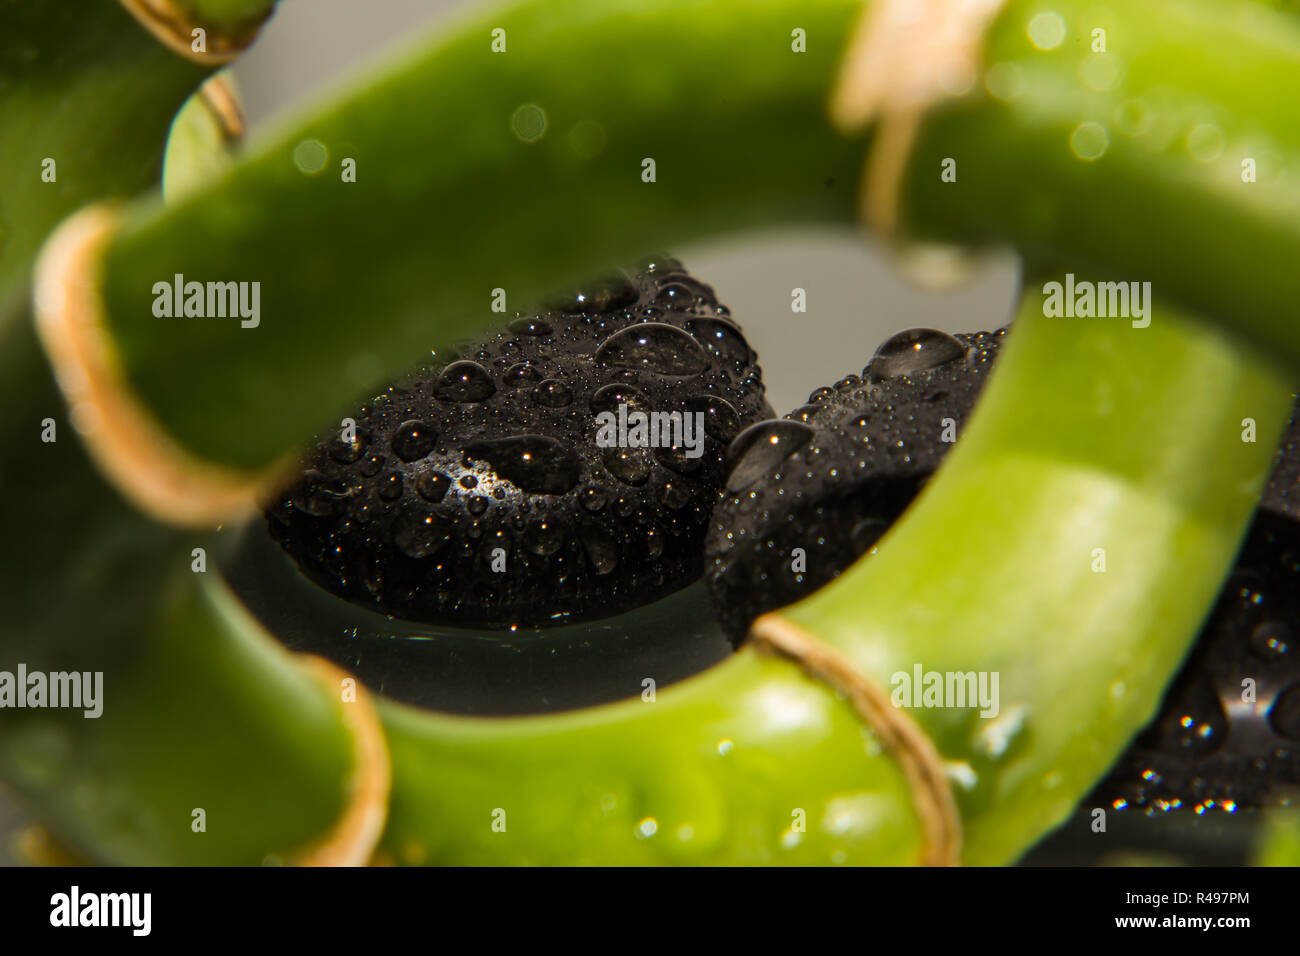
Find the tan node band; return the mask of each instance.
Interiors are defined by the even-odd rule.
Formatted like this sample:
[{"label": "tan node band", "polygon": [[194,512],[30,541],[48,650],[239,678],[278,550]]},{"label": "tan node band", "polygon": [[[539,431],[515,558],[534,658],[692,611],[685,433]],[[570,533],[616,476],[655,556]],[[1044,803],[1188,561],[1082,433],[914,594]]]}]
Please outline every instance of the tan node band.
[{"label": "tan node band", "polygon": [[348,784],[348,801],[335,826],[319,840],[291,855],[289,861],[298,866],[363,866],[369,864],[384,831],[391,785],[391,763],[381,722],[368,692],[356,681],[355,700],[347,702],[340,700],[344,681],[352,676],[327,660],[313,655],[300,655],[300,663],[327,688],[342,710],[345,724],[354,743],[354,769]]},{"label": "tan node band", "polygon": [[899,222],[899,197],[906,169],[924,113],[942,100],[963,94],[973,87],[980,64],[982,43],[988,28],[1008,0],[876,0],[867,4],[852,37],[833,92],[830,107],[831,120],[845,135],[856,133],[874,120],[878,131],[864,170],[861,213],[863,221],[885,238],[893,237]]},{"label": "tan node band", "polygon": [[930,866],[955,866],[960,864],[962,831],[961,820],[943,762],[929,737],[904,711],[892,705],[887,694],[871,680],[857,671],[846,657],[775,612],[760,616],[751,627],[748,639],[759,647],[795,660],[810,675],[842,693],[865,723],[873,729],[899,764],[909,784],[914,806],[923,831],[922,865]]},{"label": "tan node band", "polygon": [[227,71],[223,71],[210,77],[199,89],[198,93],[204,105],[214,117],[222,131],[224,140],[228,144],[236,143],[244,136],[246,128],[243,110]]},{"label": "tan node band", "polygon": [[[257,22],[240,33],[227,35],[194,20],[188,12],[181,10],[173,0],[119,0],[122,6],[151,34],[171,51],[193,62],[207,66],[219,66],[234,60],[256,37],[264,20]],[[205,50],[196,52],[194,30],[203,29]]]},{"label": "tan node band", "polygon": [[35,269],[35,306],[37,330],[70,409],[72,421],[100,470],[143,512],[167,524],[208,527],[253,513],[271,492],[284,469],[280,465],[261,473],[243,472],[202,461],[176,443],[131,390],[103,322],[101,287],[102,250],[117,229],[117,215],[107,206],[91,206],[60,225],[43,247]]}]

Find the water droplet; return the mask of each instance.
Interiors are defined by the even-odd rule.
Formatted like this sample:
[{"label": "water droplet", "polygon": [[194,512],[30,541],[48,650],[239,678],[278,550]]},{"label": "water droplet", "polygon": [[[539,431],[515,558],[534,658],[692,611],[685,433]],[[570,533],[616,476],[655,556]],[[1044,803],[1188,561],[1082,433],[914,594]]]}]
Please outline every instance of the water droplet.
[{"label": "water droplet", "polygon": [[831,387],[823,386],[813,391],[808,397],[807,404],[814,405],[822,403],[832,399],[835,395],[835,391]]},{"label": "water droplet", "polygon": [[746,488],[773,470],[777,465],[811,440],[815,433],[808,425],[781,419],[772,419],[749,426],[733,440],[727,451],[728,461],[734,463],[726,485],[728,491],[738,491]]},{"label": "water droplet", "polygon": [[747,364],[751,359],[751,352],[748,344],[739,331],[732,323],[716,318],[689,319],[685,324],[686,329],[711,351],[726,361]]},{"label": "water droplet", "polygon": [[625,404],[629,412],[638,411],[648,413],[653,410],[649,399],[643,391],[631,385],[616,382],[597,389],[590,399],[590,407],[595,413],[610,412],[617,414],[619,404]]},{"label": "water droplet", "polygon": [[645,536],[645,541],[647,553],[647,557],[653,560],[657,559],[662,556],[665,544],[665,537],[663,531],[655,525],[652,525],[646,529]]},{"label": "water droplet", "polygon": [[617,542],[609,532],[597,526],[592,525],[583,527],[580,532],[580,537],[592,567],[597,575],[604,575],[612,572],[618,564],[618,549]]},{"label": "water droplet", "polygon": [[878,348],[868,368],[872,378],[880,379],[909,375],[935,368],[964,356],[965,350],[960,341],[948,333],[928,328],[906,330],[890,337]]},{"label": "water droplet", "polygon": [[395,500],[402,495],[403,487],[403,479],[401,474],[397,472],[392,472],[383,476],[378,483],[378,495],[385,500]]},{"label": "water droplet", "polygon": [[1300,684],[1295,684],[1280,693],[1270,709],[1269,716],[1270,723],[1276,732],[1290,739],[1300,741]]},{"label": "water droplet", "polygon": [[678,474],[688,476],[700,473],[705,461],[704,456],[689,457],[686,447],[668,446],[662,446],[654,448],[654,456],[657,461]]},{"label": "water droplet", "polygon": [[709,367],[708,355],[697,341],[684,331],[668,324],[650,322],[627,327],[613,334],[600,345],[595,354],[596,361],[622,367],[641,369],[667,375],[696,375]]},{"label": "water droplet", "polygon": [[335,461],[341,464],[350,464],[356,462],[363,453],[370,440],[369,434],[362,429],[356,428],[352,440],[345,440],[341,433],[335,436],[329,443],[327,449],[329,456]]},{"label": "water droplet", "polygon": [[433,554],[446,545],[451,539],[451,535],[445,523],[434,515],[406,515],[397,523],[393,540],[395,545],[401,552],[409,557],[419,559]]},{"label": "water droplet", "polygon": [[612,447],[604,450],[602,460],[605,467],[616,479],[630,486],[641,486],[647,481],[654,463],[645,449]]},{"label": "water droplet", "polygon": [[806,404],[794,410],[786,417],[792,420],[805,423],[811,420],[822,408],[816,404]]},{"label": "water droplet", "polygon": [[667,481],[660,490],[659,499],[662,505],[671,510],[678,510],[686,506],[690,501],[690,491],[679,482],[673,481]]},{"label": "water droplet", "polygon": [[507,387],[516,388],[537,383],[541,380],[541,375],[533,365],[527,362],[520,362],[509,367],[504,374],[503,382]]},{"label": "water droplet", "polygon": [[866,518],[856,523],[850,533],[850,539],[855,555],[865,554],[883,535],[890,527],[890,522],[876,518]]},{"label": "water droplet", "polygon": [[607,313],[626,308],[636,302],[638,295],[637,289],[626,276],[620,273],[614,273],[582,286],[572,295],[551,300],[546,305],[552,311],[590,315]]},{"label": "water droplet", "polygon": [[475,516],[480,516],[485,513],[489,505],[488,499],[485,496],[477,495],[469,498],[467,507],[470,513]]},{"label": "water droplet", "polygon": [[1162,723],[1163,736],[1168,748],[1197,756],[1204,756],[1217,750],[1223,743],[1229,725],[1219,697],[1208,677],[1202,677],[1187,688],[1178,698],[1178,704]]},{"label": "water droplet", "polygon": [[426,423],[420,420],[413,419],[404,422],[398,426],[391,441],[392,450],[404,461],[409,462],[418,460],[428,455],[437,443],[437,433]]},{"label": "water droplet", "polygon": [[494,394],[496,390],[488,371],[474,361],[461,360],[449,364],[442,372],[432,388],[434,397],[444,401],[463,403],[480,402]]},{"label": "water droplet", "polygon": [[513,483],[523,491],[544,494],[562,494],[576,485],[579,474],[579,461],[572,451],[556,440],[536,435],[522,435],[498,439],[476,441],[467,445],[464,452],[466,460],[485,460],[498,475]]},{"label": "water droplet", "polygon": [[579,498],[583,506],[588,512],[596,513],[602,510],[607,504],[607,497],[604,491],[596,487],[587,487],[580,493]]},{"label": "water droplet", "polygon": [[552,334],[553,330],[549,324],[537,318],[523,318],[510,323],[508,328],[517,334],[532,336],[544,336]]},{"label": "water droplet", "polygon": [[322,472],[311,470],[304,474],[302,479],[290,494],[290,501],[295,509],[305,514],[316,517],[324,517],[333,514],[338,500],[343,492],[342,482],[331,482]]},{"label": "water droplet", "polygon": [[443,473],[435,471],[422,475],[416,479],[416,491],[420,496],[433,503],[440,502],[444,497],[451,484],[450,477]]},{"label": "water droplet", "polygon": [[572,403],[573,395],[569,387],[557,379],[546,379],[535,387],[532,394],[534,401],[545,407],[552,408],[559,408],[566,407]]},{"label": "water droplet", "polygon": [[1287,654],[1293,642],[1293,635],[1286,623],[1280,620],[1267,620],[1255,626],[1250,637],[1250,644],[1252,651],[1265,660],[1275,660]]},{"label": "water droplet", "polygon": [[722,442],[729,442],[740,429],[740,416],[736,409],[726,400],[718,397],[702,395],[688,398],[685,404],[687,412],[691,414],[703,413],[706,434]]},{"label": "water droplet", "polygon": [[478,478],[474,475],[463,475],[458,482],[460,486],[466,489],[472,489],[476,487],[478,483]]},{"label": "water droplet", "polygon": [[371,477],[378,473],[383,467],[386,462],[386,458],[382,455],[372,454],[365,459],[359,467],[360,473],[364,476]]},{"label": "water droplet", "polygon": [[691,310],[699,300],[710,298],[704,290],[686,276],[664,284],[656,295],[654,302],[658,306],[665,308],[680,310]]},{"label": "water droplet", "polygon": [[638,265],[639,270],[645,273],[656,275],[682,271],[683,267],[682,263],[677,259],[664,253],[655,253],[642,260]]},{"label": "water droplet", "polygon": [[563,529],[555,523],[543,521],[532,524],[524,533],[523,538],[525,546],[532,553],[541,556],[548,556],[558,551],[564,542],[565,535]]}]

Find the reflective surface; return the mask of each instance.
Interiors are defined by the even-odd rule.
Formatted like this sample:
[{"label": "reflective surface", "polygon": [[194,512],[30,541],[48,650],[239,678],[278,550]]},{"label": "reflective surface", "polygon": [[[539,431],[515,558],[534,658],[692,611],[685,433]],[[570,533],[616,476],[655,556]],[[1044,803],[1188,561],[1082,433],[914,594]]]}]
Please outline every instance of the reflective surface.
[{"label": "reflective surface", "polygon": [[242,532],[234,552],[221,571],[255,616],[290,649],[323,655],[356,675],[370,690],[412,705],[463,714],[492,715],[539,713],[575,708],[643,695],[649,678],[657,690],[717,663],[731,652],[700,581],[635,611],[596,620],[546,628],[478,629],[429,626],[388,617],[337,598],[304,577],[270,537],[263,522],[254,522]]}]

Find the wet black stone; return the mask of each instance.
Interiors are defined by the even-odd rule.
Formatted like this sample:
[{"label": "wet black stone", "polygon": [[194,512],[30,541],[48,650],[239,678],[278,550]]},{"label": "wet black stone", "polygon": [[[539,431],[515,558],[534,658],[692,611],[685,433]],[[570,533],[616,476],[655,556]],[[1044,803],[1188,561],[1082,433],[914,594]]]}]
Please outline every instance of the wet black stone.
[{"label": "wet black stone", "polygon": [[[951,444],[943,441],[944,419],[952,418],[959,436],[1000,346],[1003,332],[953,336],[923,330],[892,337],[873,360],[888,363],[889,375],[851,375],[811,393],[810,402],[782,418],[748,426],[730,442],[730,470],[724,498],[715,509],[706,545],[706,579],[724,627],[737,643],[757,615],[801,599],[834,578],[875,542],[907,505],[938,466]],[[795,571],[795,549],[803,549],[807,569]]]},{"label": "wet black stone", "polygon": [[[617,613],[659,598],[699,578],[709,514],[726,478],[725,444],[744,426],[771,416],[756,365],[738,358],[753,353],[708,286],[689,276],[676,260],[657,256],[634,274],[616,273],[554,302],[554,310],[515,318],[497,334],[458,344],[452,363],[420,370],[380,393],[356,413],[358,442],[341,443],[338,430],[325,429],[303,463],[304,475],[269,511],[271,533],[309,577],[333,593],[371,609],[416,621],[464,625],[553,624]],[[596,443],[598,411],[616,411],[621,401],[642,412],[699,412],[705,415],[704,454],[695,460],[670,450],[603,448]],[[505,572],[492,570],[498,548],[505,551]],[[644,314],[659,299],[669,302],[646,321]]]}]

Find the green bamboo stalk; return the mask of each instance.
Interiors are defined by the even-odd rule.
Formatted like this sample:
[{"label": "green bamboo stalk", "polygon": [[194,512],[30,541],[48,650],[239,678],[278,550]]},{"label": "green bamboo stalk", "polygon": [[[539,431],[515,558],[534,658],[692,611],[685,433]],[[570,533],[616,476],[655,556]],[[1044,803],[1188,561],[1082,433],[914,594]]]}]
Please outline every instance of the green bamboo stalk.
[{"label": "green bamboo stalk", "polygon": [[[1030,298],[989,392],[955,455],[879,553],[788,616],[844,650],[863,671],[885,681],[898,655],[927,653],[927,669],[1002,667],[1006,700],[1028,710],[1003,759],[981,763],[988,744],[947,715],[916,715],[974,788],[960,793],[973,861],[1009,860],[1064,811],[1155,705],[1248,517],[1287,404],[1286,388],[1241,346],[1192,327],[1162,304],[1150,329],[1132,330],[1099,320],[1047,322]],[[10,501],[33,503],[5,560],[6,580],[31,592],[26,603],[6,587],[6,649],[66,667],[86,660],[86,609],[95,608],[116,676],[132,701],[106,730],[73,720],[0,736],[0,766],[99,859],[245,861],[295,844],[338,808],[347,761],[336,711],[249,621],[199,590],[197,576],[173,567],[179,535],[146,526],[96,480],[74,444],[5,480]],[[506,860],[900,862],[918,857],[920,833],[903,776],[843,702],[788,663],[744,652],[706,674],[641,701],[528,720],[473,721],[384,707],[396,780],[385,846],[401,862]],[[742,115],[785,118],[849,171],[818,201],[805,179],[825,158],[803,165],[771,138],[777,157],[728,171],[754,193],[784,184],[790,191],[755,208],[719,181],[720,202],[686,182],[671,200],[694,215],[690,225],[653,211],[666,197],[619,196],[631,216],[624,223],[614,202],[573,213],[579,223],[618,235],[606,249],[588,232],[566,253],[507,240],[500,248],[525,258],[505,272],[533,294],[637,248],[739,224],[801,216],[843,218],[861,146],[833,136],[807,114],[807,99],[830,83],[830,57],[799,98],[750,68],[779,107],[740,100]],[[213,260],[189,241],[183,254],[203,268],[244,261],[222,243],[244,236],[268,249],[287,234],[266,221],[277,176],[287,197],[286,224],[316,222],[306,197],[264,152],[231,175],[252,185],[258,161],[273,173],[255,189],[197,195],[169,211],[141,210],[110,256],[108,304],[124,357],[145,397],[219,410],[205,368],[191,392],[168,390],[177,363],[194,368],[187,332],[145,349],[147,323],[130,321],[113,298],[182,221],[216,230]],[[282,428],[249,417],[256,398],[279,405],[285,380],[314,384],[321,401],[344,400],[315,369],[271,376],[258,348],[215,337],[213,357],[241,372],[228,426],[189,419],[203,451],[228,445],[228,460],[251,463],[306,434],[306,411],[293,404]],[[194,846],[170,830],[192,794],[238,778],[245,756],[224,743],[215,759],[196,759],[183,732],[220,702],[223,719],[254,747],[251,798],[220,795],[226,819],[252,823],[228,851]],[[29,424],[57,399],[31,340],[1,353],[14,372],[2,379],[28,400],[4,407],[11,448],[37,448]],[[410,359],[418,291],[380,287],[378,339],[395,330],[396,343],[376,346],[373,375]],[[1093,532],[1122,560],[1126,577],[1105,587],[1068,569]],[[650,37],[679,40],[693,24],[727,48],[718,3],[665,29],[632,19]],[[540,242],[548,203],[577,194],[568,186],[541,200],[514,192],[494,212],[535,211],[523,233]],[[497,172],[537,187],[565,177],[527,164],[466,176],[466,193],[486,194]],[[66,540],[35,523],[44,501],[75,505],[60,521],[94,546],[68,560]],[[340,354],[338,307],[322,311],[321,339],[299,354],[326,363]],[[437,279],[439,307],[451,308],[489,274],[480,251],[469,280]],[[379,280],[410,279],[423,242],[376,266]],[[332,256],[309,256],[290,278],[310,303],[329,298],[308,281]],[[715,51],[709,69],[687,67],[678,94],[692,94],[710,68],[726,92],[728,59]],[[913,603],[918,587],[956,568],[941,609]],[[686,115],[665,141],[684,169],[694,169],[680,131],[695,131],[702,112]],[[653,91],[641,93],[627,115],[655,123],[672,112]],[[489,315],[439,320],[438,341],[484,326]],[[61,786],[111,810],[79,825],[80,801],[50,795]],[[740,31],[752,42],[778,19],[768,3]],[[1094,744],[1066,740],[1079,729],[1054,721],[1095,720]],[[1263,442],[1241,445],[1238,418],[1255,417]],[[155,608],[154,585],[169,598],[166,615],[142,615],[130,597]],[[1050,585],[1008,598],[1006,588],[1042,573]],[[846,29],[848,5],[824,4],[820,15]],[[989,657],[974,657],[973,624],[987,627]],[[449,75],[478,76],[468,46]],[[489,87],[489,100],[513,107],[519,90]],[[581,52],[542,28],[540,47]],[[417,105],[419,87],[390,103],[395,114]],[[162,763],[140,756],[151,735],[160,737]],[[457,219],[462,244],[488,232]],[[1001,792],[1024,819],[1002,820]],[[375,223],[356,210],[335,226]],[[142,387],[152,362],[162,393]],[[506,810],[506,832],[492,829],[495,809]],[[795,830],[796,810],[806,811],[808,831]],[[648,142],[642,129],[627,132],[633,146]],[[337,245],[352,252],[362,243],[343,235]],[[281,811],[305,799],[302,818]],[[362,124],[368,100],[350,107]],[[1123,679],[1122,695],[1101,681]],[[395,228],[422,224],[410,213]]]},{"label": "green bamboo stalk", "polygon": [[[426,353],[492,322],[491,291],[503,287],[513,308],[645,248],[733,229],[801,220],[840,222],[853,217],[864,142],[835,133],[823,116],[856,3],[818,0],[793,13],[781,2],[748,3],[738,18],[732,0],[645,5],[566,0],[498,11],[417,50],[348,96],[289,125],[251,151],[220,186],[176,208],[138,205],[107,254],[106,307],[126,374],[146,403],[183,445],[212,460],[239,467],[265,466],[348,402]],[[1038,5],[1010,2],[990,33],[989,63],[1016,63],[1028,94],[1003,102],[980,88],[934,115],[910,163],[903,203],[910,229],[922,238],[976,242],[1010,238],[1032,261],[1068,261],[1153,282],[1158,294],[1251,334],[1286,361],[1299,361],[1286,320],[1293,285],[1283,264],[1300,254],[1294,186],[1284,175],[1300,143],[1285,110],[1300,91],[1300,25],[1250,3],[1142,1],[1111,13],[1109,38],[1120,80],[1100,94],[1081,82],[1083,0],[1059,5],[1069,40],[1045,54],[1024,38]],[[1115,109],[1153,92],[1169,65],[1156,119],[1179,134],[1218,124],[1226,157],[1267,134],[1273,146],[1257,182],[1228,189],[1224,164],[1179,146],[1161,150],[1111,129],[1111,153],[1087,163],[1069,150],[1072,131],[1097,117],[1113,127]],[[155,284],[180,274],[192,279],[261,280],[261,324],[251,331],[234,322],[163,320],[153,314]],[[529,144],[511,132],[515,111],[532,103],[547,114],[546,135]],[[239,390],[228,389],[224,370],[237,361],[248,379]],[[940,181],[941,159],[960,158],[957,183]],[[807,29],[808,53],[791,52],[790,32]],[[642,158],[656,159],[658,182],[641,182]],[[491,52],[494,28],[506,30],[506,53]],[[1240,73],[1205,68],[1206,58],[1242,66]],[[343,182],[344,159],[357,160],[357,183]],[[444,94],[457,85],[476,91],[469,100]],[[583,136],[605,143],[593,158]],[[179,355],[188,375],[172,374]]]},{"label": "green bamboo stalk", "polygon": [[[103,717],[86,719],[79,710],[4,710],[0,725],[0,773],[58,825],[60,838],[88,858],[133,863],[257,863],[273,852],[286,856],[318,841],[341,815],[352,762],[352,740],[334,696],[268,643],[248,646],[229,601],[199,588],[209,577],[191,572],[195,546],[219,558],[220,539],[163,529],[145,520],[108,487],[87,460],[35,337],[30,313],[21,300],[32,258],[46,229],[79,205],[99,198],[132,195],[156,182],[171,116],[206,72],[167,53],[114,3],[72,4],[31,0],[0,5],[0,127],[0,161],[12,174],[0,204],[0,438],[7,451],[0,476],[7,544],[0,554],[0,670],[103,672]],[[196,807],[208,814],[206,834],[192,830]],[[42,158],[55,159],[53,181],[41,182]],[[194,163],[194,151],[177,146],[174,163]]]},{"label": "green bamboo stalk", "polygon": [[[850,221],[863,147],[832,132],[822,105],[858,5],[852,0],[818,0],[795,11],[779,0],[745,4],[675,0],[659,3],[565,0],[496,10],[445,36],[422,44],[366,83],[251,147],[222,184],[175,207],[139,204],[108,254],[105,299],[126,372],[149,406],[185,445],[217,461],[251,468],[275,459],[360,394],[431,351],[501,320],[490,308],[493,288],[506,289],[509,309],[523,309],[541,295],[666,243],[748,226],[801,221]],[[261,281],[261,323],[253,330],[231,322],[158,319],[153,313],[154,285],[180,274],[192,279]],[[546,112],[546,134],[530,144],[511,131],[516,111],[531,104]],[[812,37],[806,55],[790,50],[795,26]],[[643,158],[657,161],[657,182],[641,182]],[[506,53],[492,53],[492,29],[505,30]],[[356,159],[356,183],[343,182],[344,159]],[[177,360],[188,366],[183,396],[174,373]],[[241,387],[229,388],[228,369],[240,367]]]},{"label": "green bamboo stalk", "polygon": [[[1286,13],[1262,8],[1252,0],[1147,0],[1102,8],[1085,0],[1065,0],[1049,5],[1010,3],[988,35],[981,95],[935,112],[926,124],[909,165],[904,202],[904,233],[921,238],[968,244],[1011,241],[1031,263],[1068,263],[1110,279],[1151,281],[1154,296],[1246,334],[1295,373],[1300,367],[1300,342],[1295,333],[1297,284],[1290,263],[1300,260],[1300,134],[1293,108],[1300,95],[1300,22]],[[941,181],[946,158],[956,159],[956,182]],[[1104,40],[1106,53],[1092,52]]]},{"label": "green bamboo stalk", "polygon": [[[174,114],[207,72],[166,52],[115,2],[72,4],[55,0],[8,0],[0,5],[0,167],[7,171],[0,197],[0,315],[9,314],[27,287],[31,265],[42,239],[57,222],[85,204],[108,197],[126,199],[158,180],[162,144]],[[46,181],[46,160],[53,160],[53,181]]]}]

